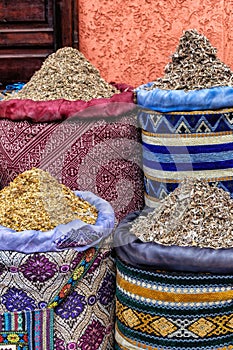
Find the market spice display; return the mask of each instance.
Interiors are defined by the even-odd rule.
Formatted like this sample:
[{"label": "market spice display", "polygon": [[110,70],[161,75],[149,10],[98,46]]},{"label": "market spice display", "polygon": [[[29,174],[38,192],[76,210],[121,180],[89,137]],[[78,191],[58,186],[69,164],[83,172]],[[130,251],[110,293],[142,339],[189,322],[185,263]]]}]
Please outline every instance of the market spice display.
[{"label": "market spice display", "polygon": [[17,231],[30,230],[34,230],[47,231],[54,228],[60,224],[65,224],[74,220],[79,219],[90,224],[95,224],[98,213],[96,208],[87,202],[75,195],[75,193],[65,186],[61,184],[53,177],[49,173],[37,168],[33,168],[17,176],[9,185],[0,191],[0,225],[10,228]]},{"label": "market spice display", "polygon": [[49,56],[43,63],[41,69],[34,73],[34,74],[29,81],[19,92],[11,94],[3,98],[6,100],[13,99],[31,99],[35,101],[63,99],[70,100],[79,100],[88,101],[94,98],[110,98],[115,94],[120,92],[113,86],[105,81],[101,76],[99,70],[90,63],[80,51],[71,47],[64,47]]},{"label": "market spice display", "polygon": [[192,90],[209,88],[219,86],[233,86],[233,73],[228,66],[219,60],[217,56],[217,49],[213,47],[205,36],[200,34],[194,29],[185,31],[179,42],[178,46],[171,58],[172,60],[166,66],[164,70],[165,72],[164,76],[155,80],[151,86],[146,88],[148,91],[156,88],[174,90]]},{"label": "market spice display", "polygon": [[165,245],[194,246],[217,249],[222,248],[233,248],[233,201],[229,193],[215,186],[211,186],[206,180],[200,180],[188,178],[183,180],[179,187],[177,188],[164,199],[159,207],[155,209],[146,216],[141,215],[133,223],[130,231],[145,242],[154,242]]}]

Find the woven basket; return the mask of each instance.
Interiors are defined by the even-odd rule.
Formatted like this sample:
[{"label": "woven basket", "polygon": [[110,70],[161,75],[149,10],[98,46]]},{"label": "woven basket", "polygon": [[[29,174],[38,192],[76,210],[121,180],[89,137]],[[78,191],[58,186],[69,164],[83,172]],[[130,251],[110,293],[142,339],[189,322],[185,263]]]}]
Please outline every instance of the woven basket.
[{"label": "woven basket", "polygon": [[220,350],[233,349],[233,249],[221,249],[217,250],[204,248],[190,247],[164,246],[150,242],[146,243],[140,241],[130,230],[131,224],[139,213],[135,213],[128,216],[117,228],[114,239],[116,248],[117,264],[116,315],[115,338],[116,342],[115,349],[134,350],[142,349],[153,350]]},{"label": "woven basket", "polygon": [[158,201],[163,198],[177,187],[184,177],[204,178],[233,194],[233,109],[224,109],[213,111],[209,110],[203,111],[177,112],[171,112],[163,113],[141,108],[139,108],[138,117],[139,124],[142,130],[143,156],[144,186],[145,192],[145,201],[147,206],[155,207]]}]

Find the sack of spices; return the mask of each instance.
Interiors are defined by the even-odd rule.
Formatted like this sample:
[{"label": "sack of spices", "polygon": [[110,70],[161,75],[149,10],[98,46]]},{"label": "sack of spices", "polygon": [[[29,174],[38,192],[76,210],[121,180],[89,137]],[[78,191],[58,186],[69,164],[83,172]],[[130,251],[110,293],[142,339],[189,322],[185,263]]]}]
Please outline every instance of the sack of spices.
[{"label": "sack of spices", "polygon": [[57,349],[83,349],[89,344],[92,348],[105,349],[113,348],[113,335],[115,308],[115,266],[110,247],[106,241],[110,236],[114,226],[114,211],[107,202],[89,192],[76,191],[75,193],[65,186],[60,184],[50,174],[39,169],[34,168],[17,176],[9,185],[0,191],[1,212],[0,217],[0,265],[1,271],[0,296],[0,345],[15,347],[25,349],[52,350]]},{"label": "sack of spices", "polygon": [[48,171],[60,181],[73,190],[90,191],[110,202],[115,211],[116,219],[120,220],[130,212],[142,209],[144,200],[143,195],[143,174],[141,164],[141,135],[137,123],[137,116],[133,90],[131,86],[124,84],[107,83],[100,75],[99,71],[76,49],[65,47],[50,55],[44,62],[40,70],[35,73],[30,80],[20,91],[6,96],[0,103],[0,137],[1,187],[6,186],[16,176],[34,166]]},{"label": "sack of spices", "polygon": [[40,169],[34,168],[21,174],[12,181],[9,186],[4,187],[0,192],[0,250],[14,250],[25,253],[32,253],[36,251],[59,251],[69,246],[81,250],[85,250],[91,246],[97,245],[100,241],[108,236],[112,232],[114,225],[114,212],[109,203],[93,194],[89,192],[74,192],[60,183],[48,173]]},{"label": "sack of spices", "polygon": [[233,74],[228,66],[219,60],[216,54],[216,50],[205,36],[198,34],[196,30],[189,30],[184,33],[175,52],[172,56],[172,60],[165,68],[165,76],[154,81],[143,85],[136,89],[137,101],[139,107],[138,116],[138,121],[142,131],[143,155],[143,164],[146,204],[151,207],[155,207],[158,201],[175,189],[185,176],[201,177],[213,182],[233,194],[232,186],[233,182],[232,172],[233,166],[233,145],[232,141],[233,125]]},{"label": "sack of spices", "polygon": [[120,349],[207,350],[231,349],[233,345],[233,329],[231,325],[233,318],[233,293],[232,289],[233,273],[233,237],[232,233],[233,215],[233,200],[227,192],[216,187],[211,187],[205,180],[185,179],[178,188],[166,197],[157,209],[147,208],[140,212],[131,214],[124,220],[120,224],[115,232],[114,243],[116,247],[117,263],[116,316],[116,349]]}]

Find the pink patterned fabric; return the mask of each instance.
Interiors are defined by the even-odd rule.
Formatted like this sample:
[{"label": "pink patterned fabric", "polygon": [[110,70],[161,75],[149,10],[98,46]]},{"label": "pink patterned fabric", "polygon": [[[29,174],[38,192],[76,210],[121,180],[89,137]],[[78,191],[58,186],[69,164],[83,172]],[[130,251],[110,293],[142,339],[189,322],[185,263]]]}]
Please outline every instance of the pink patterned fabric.
[{"label": "pink patterned fabric", "polygon": [[93,99],[89,102],[81,101],[68,101],[64,100],[46,101],[18,100],[0,101],[0,184],[3,188],[19,174],[35,166],[48,171],[60,181],[73,190],[89,190],[110,202],[114,209],[117,220],[121,219],[130,212],[141,209],[144,203],[143,194],[143,175],[141,163],[141,137],[137,126],[136,107],[133,103],[134,98],[133,87],[126,84],[110,83],[122,92],[107,99]]},{"label": "pink patterned fabric", "polygon": [[6,119],[0,119],[0,183],[2,187],[6,186],[19,174],[34,167],[38,167],[49,172],[61,182],[73,190],[88,190],[109,201],[115,211],[116,219],[120,220],[129,213],[143,208],[143,176],[141,164],[141,148],[140,133],[137,126],[136,115],[133,111],[122,116],[111,118],[103,118],[95,120],[85,119],[81,120],[68,119],[64,121],[36,123],[29,121],[14,121]]},{"label": "pink patterned fabric", "polygon": [[80,100],[74,101],[70,101],[62,99],[47,101],[34,101],[30,99],[22,99],[2,100],[0,103],[0,119],[5,118],[16,121],[25,120],[29,120],[33,122],[38,122],[59,121],[76,116],[84,118],[103,117],[114,117],[130,111],[134,108],[133,101],[134,103],[134,95],[132,91],[132,87],[125,84],[120,84],[110,83],[113,85],[122,93],[118,94],[114,94],[111,98],[96,98],[89,101],[88,102]]}]

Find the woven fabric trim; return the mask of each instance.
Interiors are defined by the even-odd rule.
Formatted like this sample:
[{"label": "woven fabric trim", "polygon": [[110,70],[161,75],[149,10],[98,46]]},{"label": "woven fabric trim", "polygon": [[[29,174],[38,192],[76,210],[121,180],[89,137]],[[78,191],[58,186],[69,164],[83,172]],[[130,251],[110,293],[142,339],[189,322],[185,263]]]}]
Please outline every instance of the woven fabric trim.
[{"label": "woven fabric trim", "polygon": [[[161,178],[149,176],[150,175],[146,175],[146,178],[157,182],[164,183],[175,183],[173,184],[179,183],[183,180],[181,179],[183,178],[177,179]],[[233,176],[227,176],[223,177],[215,177],[211,178],[205,177],[205,179],[209,182],[227,181],[231,181],[233,180]],[[155,200],[152,196],[151,198],[147,193],[148,198]]]},{"label": "woven fabric trim", "polygon": [[160,178],[162,179],[167,178],[171,180],[181,180],[185,178],[186,177],[199,178],[212,179],[214,182],[216,178],[222,178],[227,179],[231,177],[233,172],[233,168],[218,170],[220,169],[209,170],[193,171],[172,171],[156,170],[143,166],[144,174],[147,178],[156,179],[156,178]]},{"label": "woven fabric trim", "polygon": [[[8,344],[12,344],[17,345],[17,349],[24,350],[30,349],[45,350],[53,350],[54,346],[53,341],[53,327],[54,315],[53,310],[45,309],[32,311],[12,312],[6,312],[2,315],[1,320],[1,330],[0,335],[7,334],[11,336],[5,339],[8,340]],[[10,339],[15,339],[15,342],[10,343]]]},{"label": "woven fabric trim", "polygon": [[180,134],[156,134],[148,132],[142,130],[142,141],[147,144],[166,146],[189,146],[214,144],[223,144],[232,143],[233,138],[233,131],[211,133],[207,133],[203,134],[204,133]]},{"label": "woven fabric trim", "polygon": [[99,247],[97,246],[98,247],[93,247],[84,252],[82,258],[77,266],[74,270],[71,276],[67,282],[61,289],[53,299],[49,302],[47,307],[50,308],[54,308],[61,304],[70,293],[74,290],[78,283],[85,275],[91,267],[95,260],[97,256],[99,251]]},{"label": "woven fabric trim", "polygon": [[174,292],[166,292],[165,290],[161,291],[150,289],[147,285],[144,287],[131,283],[121,278],[118,273],[117,278],[117,285],[129,293],[136,294],[145,298],[154,299],[163,301],[181,303],[185,303],[189,302],[192,303],[213,302],[227,300],[233,300],[233,290],[227,290],[227,291],[203,293],[200,290],[200,293],[187,294],[185,293],[179,293],[178,288],[174,288]]},{"label": "woven fabric trim", "polygon": [[[148,350],[171,350],[171,347],[162,346],[162,347],[151,346],[146,344],[131,340],[131,339],[122,334],[117,325],[116,323],[115,331],[116,349],[127,350],[139,350],[143,349]],[[211,350],[233,350],[233,344],[231,345],[221,347],[217,346],[218,347],[212,347],[211,345]],[[176,349],[179,350],[197,350],[197,348],[192,348],[188,347],[182,348],[184,347],[180,347]],[[202,348],[198,348],[198,350],[206,350],[206,347],[200,347]]]},{"label": "woven fabric trim", "polygon": [[150,109],[142,108],[141,107],[141,111],[145,113],[148,113],[154,115],[160,114],[171,115],[179,115],[177,116],[186,115],[204,115],[215,114],[213,115],[219,114],[219,115],[227,113],[231,113],[233,112],[233,108],[228,108],[219,110],[215,110],[191,111],[190,112],[186,111],[170,112],[162,113],[158,111],[154,111]]},{"label": "woven fabric trim", "polygon": [[[213,350],[228,349],[233,345],[233,324],[232,301],[233,294],[232,283],[232,275],[180,273],[161,271],[150,271],[150,269],[140,269],[124,263],[117,259],[116,318],[116,322],[119,330],[125,339],[139,348],[167,350],[204,350],[209,349]],[[128,346],[124,343],[119,342],[119,346]]]},{"label": "woven fabric trim", "polygon": [[154,298],[147,298],[144,296],[140,296],[137,294],[131,293],[125,290],[118,285],[117,288],[117,294],[121,293],[121,296],[125,295],[124,296],[131,299],[132,300],[142,303],[144,305],[149,305],[154,306],[171,308],[176,307],[180,307],[182,304],[182,308],[195,309],[198,307],[202,307],[209,308],[216,306],[217,307],[221,307],[221,305],[225,305],[230,304],[232,303],[232,299],[226,300],[211,301],[197,302],[186,302],[174,301],[170,302],[166,300],[165,301],[161,300],[158,300]]}]

